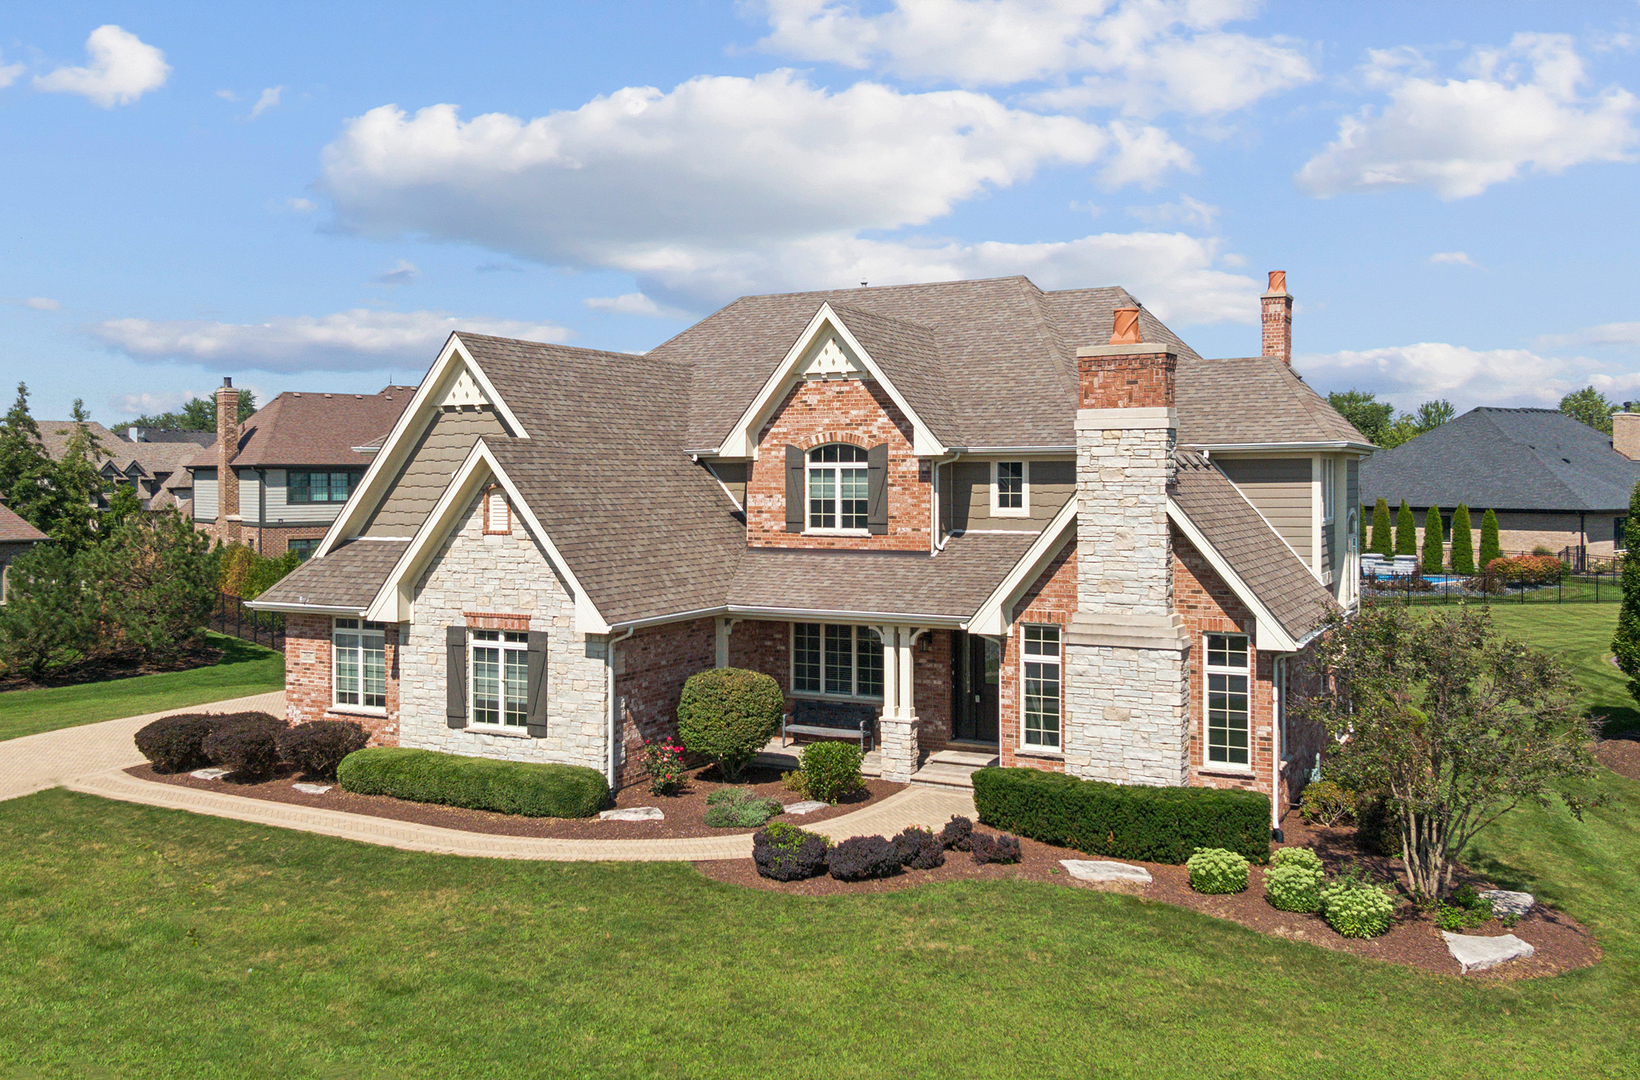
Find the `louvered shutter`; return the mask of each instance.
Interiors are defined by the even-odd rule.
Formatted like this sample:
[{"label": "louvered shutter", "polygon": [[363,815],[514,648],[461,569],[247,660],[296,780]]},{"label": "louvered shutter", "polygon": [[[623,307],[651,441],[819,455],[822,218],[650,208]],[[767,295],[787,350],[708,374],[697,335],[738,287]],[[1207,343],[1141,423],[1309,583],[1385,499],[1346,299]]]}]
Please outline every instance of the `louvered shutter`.
[{"label": "louvered shutter", "polygon": [[805,520],[805,455],[801,448],[789,444],[786,448],[786,488],[785,531],[799,533],[803,532]]},{"label": "louvered shutter", "polygon": [[547,690],[548,684],[547,661],[548,633],[541,631],[529,631],[527,646],[527,698],[526,731],[533,738],[543,738],[547,736]]},{"label": "louvered shutter", "polygon": [[467,661],[467,628],[463,626],[449,626],[447,632],[447,726],[451,728],[465,728],[468,722],[467,691],[468,666]]},{"label": "louvered shutter", "polygon": [[881,535],[888,533],[887,475],[888,455],[888,444],[879,444],[868,448],[867,454],[868,476],[868,526],[870,534]]}]

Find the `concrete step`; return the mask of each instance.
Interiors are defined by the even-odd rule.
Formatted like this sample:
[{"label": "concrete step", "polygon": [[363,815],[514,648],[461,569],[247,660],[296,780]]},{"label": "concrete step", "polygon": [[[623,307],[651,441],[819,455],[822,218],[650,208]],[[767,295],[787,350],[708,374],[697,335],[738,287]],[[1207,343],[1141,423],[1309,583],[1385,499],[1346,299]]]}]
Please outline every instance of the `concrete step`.
[{"label": "concrete step", "polygon": [[934,761],[930,761],[912,774],[911,784],[951,788],[959,788],[972,789],[972,774],[978,766],[972,766]]},{"label": "concrete step", "polygon": [[930,754],[924,764],[938,763],[975,768],[995,766],[999,764],[1000,759],[995,751],[976,751],[953,748],[949,748]]}]

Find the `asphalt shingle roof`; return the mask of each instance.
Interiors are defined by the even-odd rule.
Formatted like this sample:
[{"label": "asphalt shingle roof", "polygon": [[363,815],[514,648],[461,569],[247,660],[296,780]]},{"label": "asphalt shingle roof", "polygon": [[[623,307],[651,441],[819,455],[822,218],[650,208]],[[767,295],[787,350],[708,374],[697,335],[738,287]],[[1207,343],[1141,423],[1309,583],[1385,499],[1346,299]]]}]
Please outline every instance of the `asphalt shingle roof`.
[{"label": "asphalt shingle roof", "polygon": [[[245,467],[272,466],[368,466],[372,456],[355,452],[352,447],[367,445],[382,432],[391,429],[416,392],[416,387],[390,386],[373,395],[294,392],[283,392],[243,423],[234,464]],[[217,465],[217,448],[214,438],[211,444],[191,457],[187,464],[198,469]]]},{"label": "asphalt shingle roof", "polygon": [[374,598],[393,567],[407,549],[404,541],[361,539],[339,545],[322,558],[311,559],[299,566],[257,598],[257,603],[276,604],[295,604],[363,611]]},{"label": "asphalt shingle roof", "polygon": [[1415,507],[1454,507],[1462,502],[1473,510],[1624,511],[1640,475],[1640,464],[1613,450],[1610,437],[1555,409],[1477,408],[1394,449],[1379,451],[1361,464],[1361,499],[1368,505],[1383,497],[1393,506],[1403,499]]},{"label": "asphalt shingle roof", "polygon": [[1205,360],[1181,355],[1177,372],[1176,403],[1179,443],[1192,446],[1268,443],[1344,442],[1371,445],[1368,440],[1281,360],[1264,356]]},{"label": "asphalt shingle roof", "polygon": [[0,505],[0,542],[37,542],[47,540],[46,535],[7,507]]}]

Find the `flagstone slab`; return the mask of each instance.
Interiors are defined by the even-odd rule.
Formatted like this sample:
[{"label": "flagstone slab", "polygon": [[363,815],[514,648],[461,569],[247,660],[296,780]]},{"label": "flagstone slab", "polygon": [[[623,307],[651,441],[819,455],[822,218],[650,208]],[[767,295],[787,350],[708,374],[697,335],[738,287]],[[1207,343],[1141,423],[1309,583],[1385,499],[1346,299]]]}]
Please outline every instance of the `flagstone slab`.
[{"label": "flagstone slab", "polygon": [[292,785],[293,789],[306,794],[315,795],[321,795],[326,793],[331,789],[332,785],[326,785],[303,782],[297,782]]},{"label": "flagstone slab", "polygon": [[801,816],[828,807],[827,803],[815,800],[805,800],[784,806],[784,814]]},{"label": "flagstone slab", "polygon": [[651,806],[620,808],[600,812],[599,821],[658,821],[664,819],[664,813],[660,808]]},{"label": "flagstone slab", "polygon": [[211,767],[196,770],[190,773],[192,777],[204,780],[216,780],[228,774],[231,770],[224,768]]},{"label": "flagstone slab", "polygon": [[1491,902],[1494,915],[1500,917],[1511,915],[1522,917],[1528,914],[1535,905],[1535,898],[1531,893],[1506,890],[1483,890],[1477,895]]},{"label": "flagstone slab", "polygon": [[1489,969],[1513,960],[1528,958],[1535,955],[1535,947],[1514,935],[1488,936],[1472,936],[1442,931],[1449,953],[1459,962],[1463,974]]},{"label": "flagstone slab", "polygon": [[1079,880],[1094,882],[1123,882],[1139,884],[1150,884],[1153,880],[1151,874],[1145,868],[1113,861],[1091,860],[1059,860],[1070,876]]}]

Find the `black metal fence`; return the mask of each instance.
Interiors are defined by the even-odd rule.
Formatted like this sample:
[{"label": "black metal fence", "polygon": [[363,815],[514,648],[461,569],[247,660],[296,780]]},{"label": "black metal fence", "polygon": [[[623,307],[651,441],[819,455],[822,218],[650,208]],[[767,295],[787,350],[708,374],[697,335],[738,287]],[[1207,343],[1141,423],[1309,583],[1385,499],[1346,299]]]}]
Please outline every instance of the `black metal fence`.
[{"label": "black metal fence", "polygon": [[1484,574],[1467,577],[1452,575],[1425,575],[1420,572],[1407,575],[1373,577],[1363,574],[1361,594],[1365,603],[1446,604],[1462,602],[1481,605],[1550,603],[1614,604],[1622,602],[1620,571],[1613,569],[1594,569],[1580,573],[1562,563],[1560,573],[1532,580],[1510,579],[1503,575]]},{"label": "black metal fence", "polygon": [[285,650],[285,616],[281,613],[255,611],[246,607],[242,598],[221,592],[209,623],[209,629],[281,652]]}]

